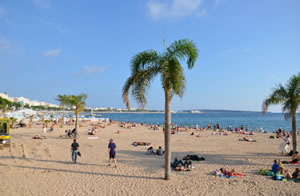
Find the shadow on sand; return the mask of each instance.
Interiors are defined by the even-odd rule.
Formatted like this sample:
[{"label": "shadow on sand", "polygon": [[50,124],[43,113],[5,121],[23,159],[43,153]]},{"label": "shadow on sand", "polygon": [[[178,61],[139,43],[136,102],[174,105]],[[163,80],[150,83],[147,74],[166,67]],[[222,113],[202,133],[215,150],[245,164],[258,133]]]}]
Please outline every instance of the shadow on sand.
[{"label": "shadow on sand", "polygon": [[0,166],[4,166],[11,167],[20,168],[25,169],[23,168],[30,169],[45,171],[63,172],[69,173],[82,174],[83,174],[99,176],[105,176],[116,177],[131,178],[146,179],[159,180],[163,180],[163,178],[154,177],[144,176],[136,176],[122,175],[106,173],[90,172],[85,171],[71,170],[61,169],[49,168],[37,167],[25,166],[11,165],[1,164],[0,162]]}]

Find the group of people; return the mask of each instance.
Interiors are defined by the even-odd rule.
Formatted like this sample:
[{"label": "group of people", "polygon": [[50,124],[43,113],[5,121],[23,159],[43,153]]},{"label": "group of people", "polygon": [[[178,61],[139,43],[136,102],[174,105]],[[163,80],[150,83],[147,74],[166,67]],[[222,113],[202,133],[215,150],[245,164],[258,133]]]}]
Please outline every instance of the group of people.
[{"label": "group of people", "polygon": [[[114,161],[115,167],[117,167],[116,152],[116,145],[113,141],[113,139],[110,139],[108,144],[108,148],[109,162],[108,166],[111,166],[112,160]],[[77,143],[76,139],[74,139],[72,145],[71,143],[71,148],[72,160],[74,164],[76,164],[78,155],[81,156],[79,145],[79,143]]]},{"label": "group of people", "polygon": [[274,164],[272,166],[272,171],[274,175],[279,174],[283,175],[284,178],[289,179],[295,179],[300,178],[300,168],[296,168],[294,172],[292,173],[291,174],[291,170],[287,168],[284,168],[283,164],[278,160],[274,160]]},{"label": "group of people", "polygon": [[182,160],[178,160],[176,157],[172,163],[171,162],[171,167],[176,171],[191,171],[191,167],[192,169],[193,167],[191,159],[187,159],[183,161]]},{"label": "group of people", "polygon": [[149,155],[155,154],[158,155],[162,156],[165,152],[160,145],[159,147],[156,151],[155,153],[154,150],[152,146],[150,146],[147,150],[146,154]]}]

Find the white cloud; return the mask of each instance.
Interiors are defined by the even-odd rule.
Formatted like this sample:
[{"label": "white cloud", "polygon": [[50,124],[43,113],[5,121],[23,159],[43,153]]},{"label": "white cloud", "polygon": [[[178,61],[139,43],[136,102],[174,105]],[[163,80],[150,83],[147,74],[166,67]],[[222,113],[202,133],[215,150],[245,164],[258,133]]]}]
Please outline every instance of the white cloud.
[{"label": "white cloud", "polygon": [[74,72],[73,75],[85,76],[96,75],[101,73],[107,70],[110,66],[87,66],[83,67],[79,72]]},{"label": "white cloud", "polygon": [[47,50],[42,53],[43,56],[48,57],[54,57],[59,55],[61,51],[61,49],[59,48],[55,49],[53,49]]},{"label": "white cloud", "polygon": [[191,15],[196,13],[197,15],[197,12],[203,0],[165,0],[161,1],[155,0],[150,0],[147,5],[148,6],[149,16],[155,19],[161,19],[172,18],[177,17],[175,18]]},{"label": "white cloud", "polygon": [[50,6],[50,1],[48,0],[32,0],[33,3],[37,6],[41,8],[49,8]]}]

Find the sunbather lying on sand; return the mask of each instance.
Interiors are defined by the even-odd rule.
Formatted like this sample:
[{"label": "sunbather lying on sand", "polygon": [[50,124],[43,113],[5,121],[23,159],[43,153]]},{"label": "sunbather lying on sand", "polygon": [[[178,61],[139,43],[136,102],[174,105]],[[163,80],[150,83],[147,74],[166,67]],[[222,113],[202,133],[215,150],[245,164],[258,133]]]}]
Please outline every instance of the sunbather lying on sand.
[{"label": "sunbather lying on sand", "polygon": [[228,176],[233,176],[242,177],[245,175],[241,173],[238,173],[234,170],[236,169],[232,169],[231,171],[227,168],[220,168],[220,171],[223,175]]},{"label": "sunbather lying on sand", "polygon": [[300,156],[297,150],[292,156],[292,163],[296,163],[296,162],[300,161]]},{"label": "sunbather lying on sand", "polygon": [[245,137],[241,138],[240,137],[239,141],[244,141],[251,142],[255,142],[257,141],[253,139],[249,139]]},{"label": "sunbather lying on sand", "polygon": [[151,144],[151,142],[133,142],[132,145],[137,146],[150,146]]}]

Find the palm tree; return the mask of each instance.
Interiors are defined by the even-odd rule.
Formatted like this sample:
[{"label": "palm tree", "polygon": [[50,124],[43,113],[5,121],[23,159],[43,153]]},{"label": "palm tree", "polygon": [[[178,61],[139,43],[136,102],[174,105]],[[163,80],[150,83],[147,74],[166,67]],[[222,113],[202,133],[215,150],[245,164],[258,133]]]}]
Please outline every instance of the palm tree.
[{"label": "palm tree", "polygon": [[160,74],[162,87],[164,91],[165,97],[165,162],[165,180],[169,180],[171,176],[171,167],[170,169],[171,159],[170,139],[171,135],[170,133],[171,117],[171,103],[172,95],[175,94],[182,98],[185,87],[185,78],[181,64],[181,60],[187,60],[186,62],[189,69],[192,69],[198,56],[198,51],[195,44],[191,40],[183,40],[175,41],[161,54],[153,50],[147,50],[134,56],[131,61],[131,76],[127,80],[123,88],[123,100],[126,104],[127,108],[130,109],[130,106],[128,96],[131,87],[133,96],[143,109],[147,102],[145,94],[151,82],[156,75]]},{"label": "palm tree", "polygon": [[65,95],[57,95],[57,96],[56,100],[60,102],[60,107],[61,107],[63,111],[62,118],[62,122],[61,127],[63,127],[64,123],[64,111],[66,104],[67,106],[68,100],[68,96],[64,94]]},{"label": "palm tree", "polygon": [[81,112],[84,111],[85,107],[85,100],[87,99],[87,95],[83,93],[82,93],[77,96],[73,95],[68,96],[68,103],[70,106],[74,106],[75,108],[76,121],[75,122],[75,129],[78,130],[78,117]]},{"label": "palm tree", "polygon": [[293,148],[293,152],[297,151],[297,130],[296,113],[298,109],[300,102],[300,73],[297,75],[293,75],[285,86],[285,87],[281,84],[280,84],[275,88],[274,89],[272,93],[268,98],[264,100],[262,107],[263,113],[264,114],[266,113],[269,106],[269,105],[276,104],[283,104],[282,110],[285,114],[285,118],[286,120],[291,118],[292,120],[292,126]]},{"label": "palm tree", "polygon": [[0,106],[3,118],[4,116],[5,118],[5,114],[8,110],[8,103],[4,101],[3,101]]}]

